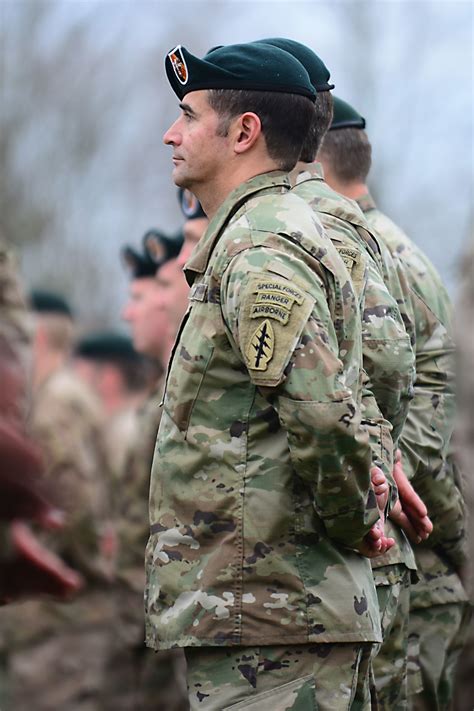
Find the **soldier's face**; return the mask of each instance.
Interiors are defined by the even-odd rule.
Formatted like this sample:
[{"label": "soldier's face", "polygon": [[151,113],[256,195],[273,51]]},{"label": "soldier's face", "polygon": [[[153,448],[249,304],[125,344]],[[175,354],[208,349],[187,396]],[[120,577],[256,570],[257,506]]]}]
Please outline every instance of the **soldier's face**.
[{"label": "soldier's face", "polygon": [[166,317],[170,325],[170,331],[172,331],[174,336],[178,330],[180,323],[188,305],[189,286],[177,259],[174,259],[164,264],[160,269],[156,277],[157,282],[161,289],[164,296],[164,306],[166,313]]},{"label": "soldier's face", "polygon": [[202,217],[191,220],[187,220],[183,227],[184,243],[177,258],[177,262],[180,268],[182,269],[191,255],[194,247],[199,241],[207,228],[209,221],[206,217]]},{"label": "soldier's face", "polygon": [[163,354],[168,337],[169,324],[166,311],[166,296],[154,277],[147,277],[133,280],[130,285],[128,300],[122,312],[122,318],[129,323],[135,349],[139,352],[162,361]]},{"label": "soldier's face", "polygon": [[202,185],[208,184],[216,179],[225,166],[226,158],[229,147],[229,141],[227,137],[218,135],[219,117],[209,104],[207,98],[207,91],[203,90],[188,93],[180,104],[181,114],[164,135],[164,143],[173,147],[173,179],[176,185],[190,189],[194,192]]}]

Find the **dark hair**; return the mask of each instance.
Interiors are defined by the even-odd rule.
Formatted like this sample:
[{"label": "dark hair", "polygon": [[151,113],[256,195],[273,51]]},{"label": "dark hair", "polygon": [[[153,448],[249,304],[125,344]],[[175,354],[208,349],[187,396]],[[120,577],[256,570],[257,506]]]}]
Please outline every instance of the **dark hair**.
[{"label": "dark hair", "polygon": [[333,115],[333,99],[330,91],[325,91],[317,94],[314,109],[312,123],[304,141],[300,156],[300,160],[307,163],[313,162],[316,158],[317,153],[323,139],[331,123]]},{"label": "dark hair", "polygon": [[320,156],[329,163],[336,178],[342,183],[359,182],[365,182],[371,166],[371,145],[365,131],[358,128],[342,128],[327,132],[320,149]]},{"label": "dark hair", "polygon": [[302,145],[311,124],[314,111],[314,106],[311,100],[301,95],[277,92],[266,92],[247,90],[210,89],[208,93],[208,100],[211,108],[220,116],[219,135],[227,135],[230,123],[234,118],[246,112],[253,112],[259,116],[269,156],[278,163],[280,170],[290,171],[299,159]]}]

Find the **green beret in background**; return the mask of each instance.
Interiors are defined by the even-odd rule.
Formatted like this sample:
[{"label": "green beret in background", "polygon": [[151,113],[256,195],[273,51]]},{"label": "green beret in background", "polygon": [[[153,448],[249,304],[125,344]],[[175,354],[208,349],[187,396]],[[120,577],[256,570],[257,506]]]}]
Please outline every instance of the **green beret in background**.
[{"label": "green beret in background", "polygon": [[137,279],[151,277],[155,276],[157,269],[157,265],[146,252],[139,252],[139,251],[133,247],[126,245],[121,250],[121,259],[131,279]]},{"label": "green beret in background", "polygon": [[301,63],[307,71],[312,84],[317,93],[334,89],[334,84],[329,83],[330,73],[325,64],[314,51],[305,45],[292,39],[282,38],[265,38],[256,42],[261,43],[277,47],[289,53]]},{"label": "green beret in background", "polygon": [[142,240],[145,254],[152,260],[155,265],[155,271],[166,262],[177,257],[181,249],[184,239],[183,235],[181,232],[173,236],[169,236],[155,229],[151,229],[144,235]]},{"label": "green beret in background", "polygon": [[184,217],[188,220],[192,220],[200,218],[205,218],[207,217],[203,210],[201,205],[197,198],[190,190],[182,188],[178,188],[178,200]]},{"label": "green beret in background", "polygon": [[63,296],[59,294],[45,290],[35,289],[30,292],[28,301],[32,310],[39,313],[49,313],[66,315],[72,318],[73,316],[73,311],[69,304]]},{"label": "green beret in background", "polygon": [[346,102],[335,96],[333,98],[333,119],[329,130],[335,130],[345,128],[354,128],[365,129],[366,125],[365,119],[350,105]]},{"label": "green beret in background", "polygon": [[315,92],[307,72],[298,60],[283,50],[266,44],[254,43],[246,43],[219,47],[209,52],[201,60],[179,44],[167,54],[165,62],[166,72],[173,90],[180,100],[189,92],[206,89],[233,89],[279,92],[303,95],[315,101]]},{"label": "green beret in background", "polygon": [[135,350],[131,339],[126,335],[116,332],[100,332],[90,333],[86,335],[77,342],[74,351],[75,355],[84,358],[101,361],[107,361],[119,359],[138,362],[143,358]]},{"label": "green beret in background", "polygon": [[181,232],[174,236],[169,236],[159,230],[153,229],[149,229],[142,238],[143,252],[129,245],[124,246],[121,251],[121,257],[123,262],[129,273],[130,278],[135,279],[150,277],[155,276],[160,267],[169,260],[177,257],[181,249],[184,239]]}]

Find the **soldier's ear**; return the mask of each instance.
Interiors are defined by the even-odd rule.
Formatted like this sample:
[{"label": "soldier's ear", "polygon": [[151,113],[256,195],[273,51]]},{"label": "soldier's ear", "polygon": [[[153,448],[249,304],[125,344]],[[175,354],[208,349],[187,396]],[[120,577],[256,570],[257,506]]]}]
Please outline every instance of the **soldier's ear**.
[{"label": "soldier's ear", "polygon": [[240,115],[236,120],[234,128],[234,151],[239,154],[245,153],[253,147],[262,134],[261,122],[259,116],[252,112],[247,112]]}]

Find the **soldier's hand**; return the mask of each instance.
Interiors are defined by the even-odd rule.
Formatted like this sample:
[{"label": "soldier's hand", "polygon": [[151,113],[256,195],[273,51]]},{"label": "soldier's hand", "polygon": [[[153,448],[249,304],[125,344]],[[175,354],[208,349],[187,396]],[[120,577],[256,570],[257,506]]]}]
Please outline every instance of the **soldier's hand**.
[{"label": "soldier's hand", "polygon": [[362,542],[358,547],[358,551],[363,555],[369,558],[373,558],[383,554],[391,548],[395,543],[394,539],[385,536],[384,529],[384,523],[385,511],[390,491],[388,483],[382,470],[377,467],[372,467],[371,472],[371,477],[372,487],[376,497],[379,514],[379,519],[365,536]]},{"label": "soldier's hand", "polygon": [[414,489],[403,470],[400,450],[397,450],[394,463],[393,476],[397,485],[399,494],[399,499],[390,512],[389,517],[404,530],[411,542],[417,544],[427,539],[433,530],[433,525],[428,515],[427,509],[424,503]]},{"label": "soldier's hand", "polygon": [[81,576],[75,571],[70,568],[57,556],[49,550],[45,548],[25,523],[16,520],[10,526],[10,540],[11,552],[7,560],[3,560],[0,566],[0,598],[4,603],[21,597],[27,597],[45,593],[64,600],[80,590],[83,584]]}]

